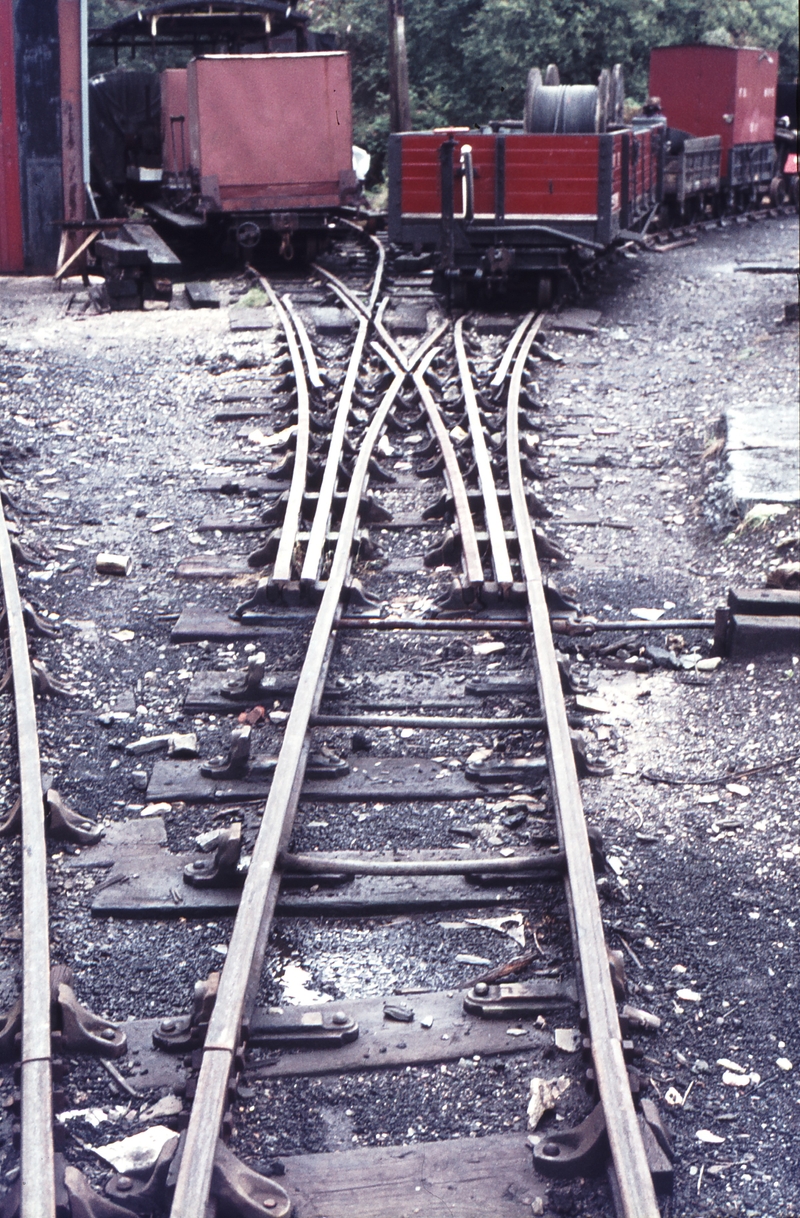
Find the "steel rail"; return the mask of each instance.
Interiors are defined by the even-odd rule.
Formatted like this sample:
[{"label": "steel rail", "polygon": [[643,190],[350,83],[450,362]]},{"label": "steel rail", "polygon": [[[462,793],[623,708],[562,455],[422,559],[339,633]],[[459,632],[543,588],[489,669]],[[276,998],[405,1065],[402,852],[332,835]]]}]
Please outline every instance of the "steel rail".
[{"label": "steel rail", "polygon": [[440,447],[445,467],[445,472],[453,500],[460,533],[465,576],[468,584],[473,587],[481,586],[484,582],[483,563],[479,551],[474,521],[471,513],[467,491],[449,433],[422,373],[416,369],[411,375],[427,413],[431,428]]},{"label": "steel rail", "polygon": [[464,320],[463,316],[456,321],[454,329],[454,341],[456,356],[470,429],[480,488],[483,500],[485,520],[489,537],[496,581],[504,592],[508,591],[514,583],[503,520],[500,510],[496,488],[464,342],[463,328]]},{"label": "steel rail", "polygon": [[293,367],[297,390],[297,429],[294,465],[278,549],[273,566],[272,579],[278,584],[286,584],[291,580],[292,561],[298,532],[307,472],[310,432],[310,412],[308,388],[302,359],[290,318],[266,278],[259,275],[260,281],[278,315],[285,332]]},{"label": "steel rail", "polygon": [[467,582],[472,587],[481,586],[484,581],[483,565],[478,546],[474,522],[469,504],[469,498],[452,441],[438,408],[420,370],[409,369],[406,356],[383,324],[382,315],[388,301],[385,297],[375,316],[374,325],[379,334],[399,363],[410,372],[427,414],[431,429],[439,445],[445,467],[445,478],[453,500],[461,541],[464,570]]},{"label": "steel rail", "polygon": [[366,305],[347,289],[338,277],[317,263],[312,263],[312,269],[326,279],[333,290],[352,311],[359,315],[367,317],[371,314]]},{"label": "steel rail", "polygon": [[369,240],[377,250],[378,258],[378,264],[374,275],[366,311],[371,315],[381,287],[385,263],[385,248],[382,242],[372,233],[368,233],[352,220],[342,216],[340,222],[353,231]]},{"label": "steel rail", "polygon": [[323,388],[323,382],[305,324],[295,308],[290,296],[286,294],[281,299],[295,326],[306,362],[308,373],[308,379],[313,387],[317,389]]},{"label": "steel rail", "polygon": [[383,244],[374,234],[370,234],[370,241],[376,246],[378,253],[378,263],[368,299],[368,311],[372,314],[379,295],[382,284],[385,262],[385,248]]},{"label": "steel rail", "polygon": [[497,369],[490,382],[490,387],[497,388],[502,384],[507,374],[518,345],[535,314],[531,312],[525,316],[512,335],[507,345]]},{"label": "steel rail", "polygon": [[[349,487],[331,567],[304,660],[237,913],[204,1046],[203,1057],[170,1212],[171,1218],[196,1218],[206,1212],[216,1148],[227,1095],[228,1081],[240,1038],[245,1004],[253,985],[252,971],[264,944],[270,910],[270,893],[277,895],[274,871],[286,824],[290,821],[297,803],[308,746],[309,721],[321,694],[320,686],[344,584],[351,560],[351,546],[357,523],[361,497],[373,448],[386,422],[387,416],[407,374],[390,361],[395,377],[372,417],[360,448]],[[435,348],[426,355],[428,361],[434,357]]]},{"label": "steel rail", "polygon": [[507,447],[509,486],[530,615],[540,705],[548,721],[547,749],[550,763],[552,795],[568,865],[567,878],[573,908],[595,1074],[606,1123],[624,1218],[658,1218],[660,1213],[632,1099],[613,989],[585,818],[544,591],[526,499],[520,461],[518,408],[522,374],[536,330],[530,329],[526,335],[515,361],[509,387],[507,421]]},{"label": "steel rail", "polygon": [[300,578],[305,585],[315,583],[319,577],[337,480],[339,475],[339,466],[351,403],[369,326],[368,318],[362,316],[359,321],[358,331],[349,362],[341,392],[332,430],[314,517],[308,540]]},{"label": "steel rail", "polygon": [[53,1132],[50,963],[47,864],[41,770],[33,686],[25,625],[5,516],[0,504],[0,571],[6,610],[13,679],[19,761],[22,857],[22,916],[23,950],[21,1059],[20,1078],[21,1110],[20,1218],[56,1218],[56,1199]]}]

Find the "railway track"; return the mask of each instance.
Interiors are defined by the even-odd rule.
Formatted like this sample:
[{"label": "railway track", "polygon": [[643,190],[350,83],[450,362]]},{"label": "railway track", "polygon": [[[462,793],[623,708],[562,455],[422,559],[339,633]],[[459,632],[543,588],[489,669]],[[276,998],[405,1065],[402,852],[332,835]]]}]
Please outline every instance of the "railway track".
[{"label": "railway track", "polygon": [[[503,1057],[523,1042],[531,1071],[548,1073],[553,1047],[572,1035],[584,1061],[572,1071],[589,1093],[570,1105],[569,1129],[546,1123],[527,1146],[524,1131],[441,1143],[438,1183],[469,1179],[455,1209],[432,1188],[420,1213],[543,1213],[546,1181],[581,1178],[607,1165],[608,1198],[618,1216],[646,1218],[660,1214],[655,1185],[667,1189],[672,1173],[669,1144],[654,1103],[641,1095],[634,1040],[659,1022],[625,1003],[624,976],[605,940],[595,877],[604,866],[601,844],[584,819],[579,776],[602,774],[602,763],[587,756],[563,697],[572,680],[554,648],[553,634],[630,629],[631,622],[584,623],[541,570],[553,546],[534,521],[548,514],[537,494],[537,360],[549,358],[539,330],[545,315],[529,313],[500,337],[478,317],[432,320],[414,341],[403,341],[398,283],[381,296],[381,258],[374,278],[344,281],[321,267],[316,276],[351,312],[354,332],[346,362],[314,349],[291,285],[260,281],[283,332],[270,385],[285,393],[282,409],[220,402],[219,423],[262,416],[285,434],[286,459],[268,470],[277,492],[258,519],[229,517],[227,528],[260,535],[248,565],[262,574],[251,595],[224,613],[188,606],[171,628],[174,643],[215,640],[231,648],[238,666],[194,677],[184,711],[233,725],[225,756],[182,759],[194,747],[179,735],[149,773],[146,797],[154,815],[106,833],[46,792],[46,823],[90,867],[94,849],[106,876],[92,891],[93,913],[104,918],[231,918],[221,967],[198,979],[190,1015],[188,986],[173,1010],[121,1026],[81,1007],[66,969],[50,969],[45,838],[33,691],[24,627],[47,629],[18,599],[9,533],[0,523],[0,556],[17,722],[23,900],[23,1002],[0,1026],[0,1042],[9,1057],[20,1031],[20,1172],[6,1214],[111,1218],[133,1213],[278,1215],[406,1213],[426,1171],[413,1157],[410,1177],[382,1152],[352,1151],[342,1192],[325,1184],[321,1156],[300,1156],[283,1176],[251,1170],[244,1162],[262,1161],[248,1132],[249,1111],[258,1130],[285,1080],[356,1071],[458,1061]],[[454,909],[478,926],[488,907],[497,929],[529,930],[536,947],[479,976],[469,955],[441,990],[410,986],[422,996],[386,995],[386,1004],[329,1002],[296,1015],[270,1001],[270,933],[276,914],[340,932],[341,919],[417,918]],[[167,1137],[149,1161],[104,1179],[65,1163],[53,1138],[54,1058],[94,1055],[104,1061],[118,1091],[139,1092],[112,1062],[132,1053],[184,1100],[164,1110],[180,1136]],[[166,850],[157,806],[181,803],[204,828],[206,853]],[[432,313],[434,299],[410,284],[405,309]],[[283,660],[290,631],[302,661],[293,669]],[[536,935],[544,912],[553,941],[544,951]],[[324,810],[317,837],[301,806]],[[279,746],[274,756],[258,752],[260,733]],[[445,1031],[433,1041],[428,1004]],[[658,623],[708,631],[711,622]],[[391,808],[377,835],[369,820]],[[402,832],[415,817],[422,831]]]}]

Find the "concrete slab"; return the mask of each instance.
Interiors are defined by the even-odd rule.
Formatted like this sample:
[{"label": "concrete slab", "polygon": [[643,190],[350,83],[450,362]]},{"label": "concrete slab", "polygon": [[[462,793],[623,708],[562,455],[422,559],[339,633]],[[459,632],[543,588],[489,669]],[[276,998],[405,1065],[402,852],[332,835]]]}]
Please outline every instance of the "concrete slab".
[{"label": "concrete slab", "polygon": [[727,485],[734,500],[741,504],[756,502],[772,502],[791,503],[800,501],[800,415],[796,402],[782,399],[768,402],[736,401],[726,405],[727,436],[726,453],[729,467]]}]

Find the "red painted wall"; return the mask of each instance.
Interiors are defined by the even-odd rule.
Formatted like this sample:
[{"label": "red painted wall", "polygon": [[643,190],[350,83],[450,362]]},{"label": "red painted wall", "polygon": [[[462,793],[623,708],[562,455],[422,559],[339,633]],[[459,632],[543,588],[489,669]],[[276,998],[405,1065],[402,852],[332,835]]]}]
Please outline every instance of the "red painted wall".
[{"label": "red painted wall", "polygon": [[14,34],[12,0],[0,0],[0,273],[15,273],[23,270],[23,241],[20,190],[14,51]]}]

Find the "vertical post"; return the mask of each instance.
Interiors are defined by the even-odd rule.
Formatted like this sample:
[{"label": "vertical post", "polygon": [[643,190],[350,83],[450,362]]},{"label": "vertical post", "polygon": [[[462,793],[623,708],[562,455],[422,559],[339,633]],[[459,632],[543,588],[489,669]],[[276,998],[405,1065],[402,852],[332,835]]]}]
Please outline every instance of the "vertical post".
[{"label": "vertical post", "polygon": [[84,220],[86,214],[86,201],[84,189],[82,95],[82,28],[81,13],[83,0],[58,0],[59,53],[60,59],[62,170],[64,219],[68,221]]},{"label": "vertical post", "polygon": [[387,0],[389,31],[389,74],[390,96],[390,132],[406,132],[411,129],[411,118],[409,94],[408,64],[405,31],[404,0]]},{"label": "vertical post", "polygon": [[84,193],[90,204],[95,217],[99,218],[97,206],[90,184],[91,177],[90,154],[89,121],[88,31],[88,0],[80,0],[80,64],[82,153]]},{"label": "vertical post", "polygon": [[439,150],[440,166],[441,198],[442,262],[446,270],[452,269],[454,262],[454,158],[455,140],[451,137],[442,143]]},{"label": "vertical post", "polygon": [[498,228],[505,223],[506,158],[506,135],[498,134],[495,140],[495,224]]}]

